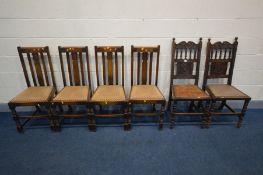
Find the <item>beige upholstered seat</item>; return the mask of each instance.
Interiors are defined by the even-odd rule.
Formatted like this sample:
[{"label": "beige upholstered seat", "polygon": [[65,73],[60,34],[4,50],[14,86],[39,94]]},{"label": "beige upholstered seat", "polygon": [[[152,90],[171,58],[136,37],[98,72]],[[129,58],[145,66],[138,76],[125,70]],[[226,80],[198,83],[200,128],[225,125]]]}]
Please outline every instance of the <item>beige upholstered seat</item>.
[{"label": "beige upholstered seat", "polygon": [[47,102],[52,98],[55,91],[53,87],[49,86],[44,86],[46,87],[41,86],[43,87],[30,87],[25,90],[12,99],[9,103],[17,103],[15,104],[24,103],[43,103]]},{"label": "beige upholstered seat", "polygon": [[162,94],[158,88],[157,86],[153,85],[136,85],[132,87],[130,95],[130,100],[149,100],[147,101],[156,100],[165,100],[164,96]]},{"label": "beige upholstered seat", "polygon": [[239,98],[237,99],[242,98],[251,98],[233,86],[224,84],[219,84],[221,85],[209,85],[207,86],[207,90],[213,97],[218,98],[233,98],[231,99]]},{"label": "beige upholstered seat", "polygon": [[174,85],[172,90],[173,94],[173,99],[209,99],[209,95],[208,95],[202,90],[197,86],[195,85]]},{"label": "beige upholstered seat", "polygon": [[89,87],[87,86],[67,86],[63,88],[59,93],[53,100],[53,102],[86,102],[88,101],[89,89]]},{"label": "beige upholstered seat", "polygon": [[125,93],[123,86],[119,85],[100,85],[96,90],[91,100],[91,101],[98,102],[115,102],[124,101],[126,100]]}]

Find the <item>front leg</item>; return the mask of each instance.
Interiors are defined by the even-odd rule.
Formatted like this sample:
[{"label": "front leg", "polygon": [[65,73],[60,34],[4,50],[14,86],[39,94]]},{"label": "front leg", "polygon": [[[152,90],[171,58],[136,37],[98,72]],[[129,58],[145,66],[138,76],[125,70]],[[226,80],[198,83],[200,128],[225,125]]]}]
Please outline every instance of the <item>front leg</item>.
[{"label": "front leg", "polygon": [[237,128],[240,128],[242,124],[243,120],[244,117],[247,110],[248,105],[250,100],[245,100],[244,104],[243,105],[242,112],[241,110],[241,115],[239,115],[239,119],[237,124]]},{"label": "front leg", "polygon": [[159,129],[162,130],[163,128],[164,112],[165,108],[165,102],[161,104],[161,113],[159,121]]},{"label": "front leg", "polygon": [[13,120],[14,120],[16,124],[16,128],[19,133],[23,133],[24,131],[23,127],[21,123],[18,115],[15,109],[15,107],[10,107],[11,112],[12,114]]}]

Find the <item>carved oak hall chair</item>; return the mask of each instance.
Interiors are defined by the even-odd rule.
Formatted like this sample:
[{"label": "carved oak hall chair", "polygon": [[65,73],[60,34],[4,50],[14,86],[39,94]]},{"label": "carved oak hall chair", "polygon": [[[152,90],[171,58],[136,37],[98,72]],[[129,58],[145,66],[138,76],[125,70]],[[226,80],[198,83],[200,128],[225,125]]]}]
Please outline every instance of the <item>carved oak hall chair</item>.
[{"label": "carved oak hall chair", "polygon": [[[160,47],[159,45],[156,47],[137,47],[131,46],[131,90],[129,98],[129,113],[133,114],[128,117],[135,116],[159,116],[159,129],[163,129],[163,123],[165,103],[165,99],[163,95],[157,86],[158,82],[159,59],[160,51]],[[138,104],[142,104],[144,105],[149,104],[152,106],[150,112],[143,112],[139,111],[134,108]],[[156,104],[160,104],[161,106],[160,110],[156,110]],[[131,117],[129,120],[129,129],[131,126]],[[155,81],[152,80],[154,76],[152,76],[155,71],[155,76]],[[137,69],[134,69],[134,64],[137,63]],[[135,77],[137,79],[135,82]],[[155,63],[154,61],[155,58]]]},{"label": "carved oak hall chair", "polygon": [[[198,87],[200,61],[200,59],[202,44],[202,38],[200,38],[199,43],[195,43],[191,41],[187,42],[183,41],[179,43],[176,43],[174,38],[172,42],[171,73],[170,84],[169,103],[171,112],[170,123],[170,127],[173,128],[175,124],[176,116],[187,116],[189,115],[202,116],[203,126],[207,126],[208,117],[209,115],[208,111],[209,109],[210,99],[209,95],[205,93],[202,89]],[[181,101],[186,101],[190,102],[188,111],[177,111],[177,103]],[[174,85],[174,81],[183,80],[189,81],[188,82],[180,85]],[[192,79],[195,82],[191,82]]]},{"label": "carved oak hall chair", "polygon": [[[63,47],[59,46],[58,48],[63,82],[64,87],[52,101],[52,112],[55,118],[57,128],[55,129],[60,130],[64,119],[67,118],[88,118],[88,109],[87,105],[90,98],[91,90],[90,74],[89,59],[88,47]],[[74,110],[73,106],[84,106],[84,111],[78,110]],[[63,108],[57,111],[57,106],[62,107],[60,106],[68,106],[68,111],[63,111]]]},{"label": "carved oak hall chair", "polygon": [[[53,69],[49,49],[46,45],[46,47],[17,47],[20,59],[26,82],[28,88],[26,89],[11,100],[8,104],[10,109],[12,113],[13,118],[16,124],[17,131],[22,133],[25,124],[32,119],[45,118],[49,120],[51,129],[54,129],[54,125],[53,121],[51,117],[50,108],[50,101],[53,97],[56,92],[56,85],[54,77],[54,73]],[[37,109],[35,111],[32,115],[18,115],[16,108],[23,106],[31,106]]]},{"label": "carved oak hall chair", "polygon": [[[90,114],[92,121],[89,128],[93,131],[96,131],[96,118],[108,118],[123,117],[124,120],[127,121],[127,109],[128,103],[125,95],[124,84],[124,46],[95,46],[95,57],[96,67],[97,87],[91,99],[92,108],[91,109]],[[127,125],[125,121],[124,129],[127,129]],[[119,106],[121,110],[114,110],[118,108]]]},{"label": "carved oak hall chair", "polygon": [[[248,104],[251,99],[249,96],[239,90],[235,87],[231,85],[232,81],[233,71],[235,62],[238,43],[238,39],[237,36],[232,44],[226,41],[222,42],[216,42],[213,44],[211,44],[210,39],[208,39],[207,48],[205,69],[203,85],[203,89],[209,93],[212,98],[212,102],[210,112],[211,110],[211,115],[229,115],[238,116],[239,119],[237,125],[238,129],[240,127],[247,109]],[[240,112],[237,112],[227,104],[227,100],[240,100],[244,101],[243,106]],[[227,84],[211,84],[207,81],[212,79],[227,79]],[[221,111],[225,106],[230,112]],[[221,102],[217,109],[216,102]],[[209,119],[209,125],[211,122],[211,116]]]}]

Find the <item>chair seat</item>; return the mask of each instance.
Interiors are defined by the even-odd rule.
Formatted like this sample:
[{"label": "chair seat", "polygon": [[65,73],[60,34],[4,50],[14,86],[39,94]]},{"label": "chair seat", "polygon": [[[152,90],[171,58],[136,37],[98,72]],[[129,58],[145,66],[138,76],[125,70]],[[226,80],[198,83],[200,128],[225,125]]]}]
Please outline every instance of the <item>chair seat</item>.
[{"label": "chair seat", "polygon": [[63,88],[53,100],[53,102],[65,103],[80,102],[86,102],[88,101],[89,93],[89,87],[87,86],[67,86]]},{"label": "chair seat", "polygon": [[175,85],[172,87],[173,99],[198,99],[209,99],[209,95],[207,94],[197,86],[195,85]]},{"label": "chair seat", "polygon": [[9,103],[18,104],[32,104],[45,103],[49,102],[51,98],[52,98],[55,91],[54,87],[48,86],[42,87],[44,86],[40,87],[30,87],[26,89],[19,94],[10,101]]},{"label": "chair seat", "polygon": [[123,86],[119,85],[100,85],[96,90],[91,100],[91,101],[96,102],[121,102],[126,101],[125,92]]},{"label": "chair seat", "polygon": [[224,84],[222,85],[208,85],[207,87],[207,91],[213,96],[211,97],[218,98],[222,98],[235,99],[250,98],[250,97],[233,86]]},{"label": "chair seat", "polygon": [[130,100],[137,101],[145,101],[165,100],[164,96],[163,95],[160,90],[159,90],[157,86],[153,85],[136,85],[132,87],[130,95]]}]

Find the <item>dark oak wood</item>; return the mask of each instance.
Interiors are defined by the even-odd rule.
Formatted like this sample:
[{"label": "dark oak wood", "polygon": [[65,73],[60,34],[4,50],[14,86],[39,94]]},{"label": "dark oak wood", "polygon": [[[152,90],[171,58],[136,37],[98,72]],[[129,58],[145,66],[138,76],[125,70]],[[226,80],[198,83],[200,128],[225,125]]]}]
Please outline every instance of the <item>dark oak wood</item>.
[{"label": "dark oak wood", "polygon": [[[59,46],[58,48],[60,60],[61,69],[63,81],[64,86],[84,86],[88,85],[91,90],[90,68],[89,61],[89,55],[88,48],[87,46],[83,47],[63,47]],[[86,67],[87,73],[85,73],[85,65],[86,63]],[[67,80],[66,76],[69,77],[69,83]],[[65,69],[65,63],[67,63],[66,67],[67,71]]]},{"label": "dark oak wood", "polygon": [[[189,115],[202,116],[203,120],[203,127],[207,125],[207,119],[209,115],[208,109],[210,101],[210,98],[204,94],[200,89],[198,92],[199,71],[201,55],[202,43],[202,38],[200,38],[198,43],[194,43],[193,41],[183,41],[179,43],[175,43],[175,39],[174,37],[172,43],[171,56],[171,65],[170,88],[169,97],[168,110],[169,108],[171,113],[170,122],[170,127],[173,128],[175,124],[176,116],[182,116]],[[174,81],[180,79],[194,79],[194,86],[189,86],[189,83],[185,86],[180,86],[182,90],[178,93],[177,91],[173,93],[173,91]],[[188,101],[190,102],[189,106],[189,110],[185,112],[177,112],[177,103],[181,101]],[[198,106],[194,103],[198,101]],[[193,94],[190,97],[189,94]]]},{"label": "dark oak wood", "polygon": [[[62,76],[63,82],[64,87],[71,86],[88,86],[89,90],[87,96],[87,101],[78,101],[77,99],[74,101],[53,101],[52,109],[53,115],[56,119],[57,129],[60,130],[62,125],[65,118],[88,118],[88,102],[90,98],[92,90],[91,87],[90,70],[88,46],[78,47],[66,47],[58,46],[59,56]],[[86,111],[85,109],[84,112],[76,114],[72,106],[76,106],[78,105],[82,105],[86,107]],[[57,106],[63,106],[68,105],[69,111],[63,111],[60,107],[60,110],[57,110]],[[64,91],[62,89],[61,93]]]},{"label": "dark oak wood", "polygon": [[[137,56],[137,70],[136,74],[137,80],[137,84],[141,84],[144,85],[148,84],[152,84],[152,77],[153,69],[152,71],[153,61],[153,56],[155,53],[156,60],[155,79],[155,85],[157,86],[158,81],[159,61],[160,48],[159,44],[157,47],[134,47],[132,44],[131,49],[131,86],[135,85],[134,84],[134,77],[135,79],[134,72],[134,67],[135,61],[134,54],[138,55]],[[149,64],[149,68],[148,70],[148,66]]]},{"label": "dark oak wood", "polygon": [[[139,47],[131,45],[131,87],[135,85],[153,85],[157,86],[158,82],[159,65],[160,49],[160,45],[153,47],[145,46],[147,47]],[[163,129],[163,121],[165,105],[165,99],[159,100],[151,100],[147,99],[141,100],[133,100],[131,99],[131,95],[130,93],[129,106],[129,117],[136,116],[138,117],[143,116],[154,116],[154,117],[158,116],[159,118],[159,129]],[[134,106],[138,104],[151,105],[152,105],[152,111],[148,112],[143,112],[135,111],[135,110]],[[156,105],[160,104],[160,110],[156,110]],[[153,68],[154,59],[156,60],[155,69],[154,71]],[[129,128],[131,128],[131,117],[129,120]],[[134,70],[134,66],[135,66],[137,61],[137,71]],[[153,83],[153,74],[155,72],[155,80]],[[135,78],[137,79],[135,82]]]},{"label": "dark oak wood", "polygon": [[[102,75],[103,81],[103,85],[120,85],[124,86],[124,47],[122,46],[95,46],[95,56],[96,68],[97,86],[101,85],[99,79],[100,81],[100,73],[101,71],[99,65],[99,54],[101,55],[102,63],[102,67],[103,77]],[[123,81],[119,82],[119,71],[118,73],[119,67],[119,60],[120,58],[121,68],[121,74],[122,80]]]},{"label": "dark oak wood", "polygon": [[[121,85],[124,89],[124,46],[95,46],[95,57],[97,85],[97,89],[102,85],[107,85],[109,86],[114,85]],[[125,119],[124,128],[126,130],[128,130],[127,126],[128,114],[128,102],[126,99],[122,101],[91,101],[91,106],[90,110],[91,122],[92,124],[90,128],[91,131],[96,131],[96,123],[95,118],[110,118],[121,117]],[[109,113],[105,114],[105,110],[101,110],[109,106],[120,106],[120,111],[114,112],[106,111]],[[94,94],[97,92],[95,90]],[[99,110],[96,108],[99,107]],[[121,70],[121,72],[118,71]]]},{"label": "dark oak wood", "polygon": [[[56,82],[55,82],[53,66],[52,64],[48,46],[44,47],[17,47],[23,71],[26,81],[28,87],[35,86],[47,86],[51,85],[55,87],[56,89]],[[33,82],[31,80],[30,82],[29,74],[31,74]],[[28,71],[26,64],[27,63],[28,63],[30,68]],[[47,71],[51,73],[51,77],[47,75]]]},{"label": "dark oak wood", "polygon": [[[206,57],[203,85],[202,88],[208,92],[212,98],[212,102],[210,110],[211,115],[234,115],[238,116],[239,120],[237,124],[238,129],[240,127],[247,109],[248,104],[251,99],[250,97],[237,89],[230,91],[234,94],[229,94],[228,88],[235,89],[232,85],[232,80],[235,61],[238,43],[238,38],[236,37],[233,43],[226,41],[221,42],[219,41],[212,44],[210,38],[208,39]],[[214,79],[220,79],[227,79],[227,86],[222,86],[222,89],[220,91],[228,94],[225,96],[219,96],[214,93],[209,86],[209,80]],[[244,102],[241,112],[237,112],[233,109],[227,104],[227,100],[243,100]],[[223,112],[221,111],[225,107],[231,112]],[[217,102],[221,103],[219,107],[216,106]],[[211,116],[208,123],[211,124]],[[236,95],[240,93],[240,96]]]},{"label": "dark oak wood", "polygon": [[235,62],[236,54],[238,43],[238,38],[236,37],[234,42],[232,44],[227,41],[220,42],[220,41],[216,42],[213,44],[211,44],[211,39],[208,39],[206,55],[205,71],[204,75],[203,88],[204,89],[207,84],[207,80],[212,79],[222,78],[226,78],[227,80],[227,84],[231,85],[232,81],[233,71]]},{"label": "dark oak wood", "polygon": [[[57,91],[52,62],[48,46],[44,47],[17,47],[18,52],[21,64],[26,82],[28,88],[35,86],[52,86],[53,88],[48,98],[51,100],[53,96],[57,93]],[[51,101],[45,102],[26,102],[28,101],[16,103],[11,100],[8,104],[12,114],[14,120],[16,124],[17,132],[24,132],[24,125],[29,121],[33,119],[45,118],[49,120],[51,129],[54,130],[55,128],[54,122],[50,110]],[[24,116],[26,115],[18,115],[16,108],[19,106],[35,106],[36,110],[30,115]]]}]

